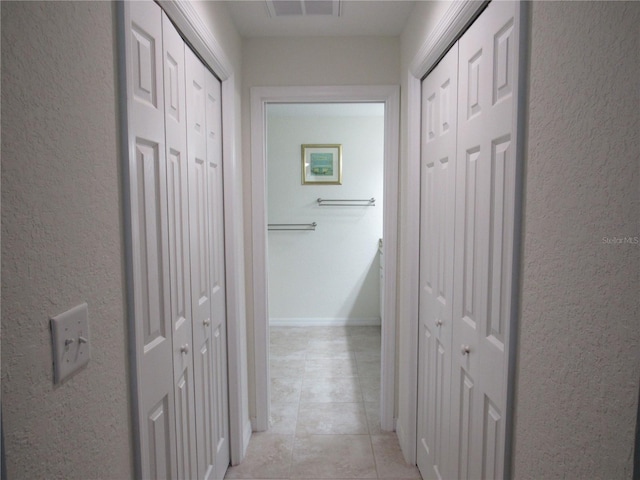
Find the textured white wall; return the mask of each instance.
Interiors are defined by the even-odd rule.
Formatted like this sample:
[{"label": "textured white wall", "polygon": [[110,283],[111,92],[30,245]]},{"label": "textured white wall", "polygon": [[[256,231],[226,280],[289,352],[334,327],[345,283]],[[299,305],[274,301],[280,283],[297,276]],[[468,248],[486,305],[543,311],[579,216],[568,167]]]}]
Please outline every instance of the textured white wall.
[{"label": "textured white wall", "polygon": [[[8,473],[10,478],[131,478],[133,472],[126,345],[123,250],[116,100],[114,4],[105,2],[68,3],[64,2],[2,2],[2,402]],[[92,358],[87,367],[61,386],[53,386],[49,318],[85,301],[89,306]]]},{"label": "textured white wall", "polygon": [[606,244],[603,237],[640,237],[639,221],[640,147],[640,64],[638,54],[640,46],[640,2],[533,2],[531,46],[523,274],[518,367],[514,470],[516,478],[630,478],[640,374],[640,244]]},{"label": "textured white wall", "polygon": [[[382,237],[383,208],[384,117],[348,117],[267,116],[268,223],[309,223],[316,221],[318,226],[315,232],[268,232],[269,314],[271,321],[320,320],[326,321],[365,320],[380,324],[380,315],[378,239]],[[301,185],[301,144],[341,144],[343,156],[343,185]],[[376,207],[319,207],[316,201],[318,197],[345,199],[376,198]]]},{"label": "textured white wall", "polygon": [[[243,104],[242,108],[244,179],[244,196],[245,220],[244,233],[246,272],[246,293],[249,300],[253,296],[251,267],[252,261],[251,243],[252,239],[251,218],[251,172],[249,167],[251,159],[250,132],[250,88],[256,86],[302,86],[325,85],[396,85],[400,83],[400,46],[399,37],[315,37],[311,38],[243,38],[242,63]],[[248,347],[250,413],[255,416],[255,393],[252,388],[255,383],[255,373],[251,367],[254,363],[252,348]],[[253,345],[253,314],[252,303],[247,302],[247,330],[248,346]]]}]

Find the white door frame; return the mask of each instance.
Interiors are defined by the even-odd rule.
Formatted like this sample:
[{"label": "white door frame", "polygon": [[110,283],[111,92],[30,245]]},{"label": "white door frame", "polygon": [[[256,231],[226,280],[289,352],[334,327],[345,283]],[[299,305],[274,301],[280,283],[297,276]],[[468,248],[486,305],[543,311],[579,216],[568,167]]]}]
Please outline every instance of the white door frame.
[{"label": "white door frame", "polygon": [[343,103],[376,102],[385,104],[384,198],[383,210],[384,268],[385,273],[381,360],[381,396],[380,401],[381,429],[390,431],[395,429],[394,413],[395,401],[396,286],[398,214],[399,99],[399,86],[320,86],[316,87],[255,87],[251,89],[251,134],[252,210],[253,294],[254,330],[256,417],[252,419],[254,431],[264,431],[268,429],[269,408],[269,388],[268,342],[269,334],[267,286],[266,142],[266,107],[268,103]]},{"label": "white door frame", "polygon": [[[246,364],[246,347],[244,309],[242,293],[244,289],[244,276],[241,225],[237,220],[242,218],[242,206],[237,200],[237,194],[235,186],[240,184],[239,168],[235,150],[236,136],[236,111],[234,70],[223,49],[191,4],[180,0],[158,0],[157,2],[187,41],[190,46],[222,82],[223,162],[225,237],[225,244],[227,325],[229,412],[229,433],[231,462],[234,466],[243,460],[251,434],[251,426],[248,419],[248,412],[242,412],[242,406],[248,404],[248,385],[243,380],[242,369]],[[124,72],[124,55],[120,55],[119,71]],[[126,116],[126,98],[121,98],[121,108]],[[119,41],[124,43],[124,33],[122,29],[119,33]],[[133,316],[129,315],[129,328],[133,328]],[[121,19],[124,11],[120,5],[118,14]],[[120,29],[124,22],[119,21]],[[128,158],[126,152],[123,158]]]},{"label": "white door frame", "polygon": [[[402,203],[404,207],[401,217],[405,221],[401,226],[404,238],[398,266],[408,287],[398,292],[398,304],[404,306],[403,316],[404,320],[399,333],[399,363],[400,367],[399,386],[398,438],[405,458],[409,463],[416,464],[417,438],[417,423],[419,300],[419,266],[416,260],[419,256],[420,218],[421,95],[421,82],[486,6],[488,1],[463,0],[452,2],[440,21],[418,51],[409,66],[407,91],[408,145],[405,168],[402,179],[403,191]],[[506,421],[506,458],[511,458],[517,335],[517,313],[519,309],[519,283],[518,274],[520,262],[523,186],[524,182],[523,166],[524,142],[520,140],[517,155],[518,161],[514,250],[514,281],[510,330],[510,342]],[[521,84],[518,101],[518,135],[524,134],[526,97],[528,24],[528,2],[522,2],[520,20],[520,43],[518,47],[521,60],[518,75]],[[510,478],[510,465],[508,460],[505,466],[505,478]]]}]

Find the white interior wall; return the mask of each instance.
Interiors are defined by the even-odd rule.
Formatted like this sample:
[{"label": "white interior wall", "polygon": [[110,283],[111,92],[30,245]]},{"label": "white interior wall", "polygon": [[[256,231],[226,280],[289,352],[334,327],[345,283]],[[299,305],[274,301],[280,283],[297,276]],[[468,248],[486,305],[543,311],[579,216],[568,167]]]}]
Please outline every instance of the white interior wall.
[{"label": "white interior wall", "polygon": [[[519,326],[514,443],[514,478],[627,478],[631,477],[640,369],[640,331],[638,327],[640,250],[634,239],[640,236],[637,213],[640,209],[638,153],[640,149],[639,96],[637,81],[640,76],[638,57],[640,4],[631,2],[531,2],[530,77],[526,156],[521,303]],[[417,51],[447,9],[447,2],[419,2],[402,37],[402,70],[404,75]],[[632,238],[630,243],[607,243],[604,238]],[[406,328],[408,320],[400,304],[400,329]],[[406,95],[403,95],[403,124],[407,123]],[[402,157],[406,161],[407,141],[403,136]]]},{"label": "white interior wall", "polygon": [[[130,418],[126,309],[117,74],[116,7],[113,2],[0,2],[2,22],[2,367],[2,405],[8,478],[133,478],[133,436]],[[87,301],[93,357],[87,367],[61,386],[53,386],[52,362],[49,317]],[[221,2],[202,2],[203,20],[229,57],[235,71],[239,72],[241,43]],[[239,116],[235,149],[240,155]],[[242,201],[241,183],[236,186],[238,199]],[[236,83],[236,99],[239,106],[240,87]],[[237,299],[243,309],[244,298]]]},{"label": "white interior wall", "polygon": [[[129,398],[120,167],[115,59],[115,4],[103,2],[74,3],[60,2],[2,2],[2,403],[8,478],[91,478],[104,471],[117,478],[133,477],[133,450]],[[83,302],[88,302],[91,354],[89,365],[61,386],[53,386],[51,337],[48,318]]]},{"label": "white interior wall", "polygon": [[[302,38],[244,38],[242,54],[242,97],[249,100],[251,87],[262,86],[364,85],[398,85],[400,81],[400,43],[397,37],[306,37]],[[245,221],[244,228],[246,275],[246,293],[248,299],[253,297],[251,264],[253,260],[251,248],[252,235],[251,222],[251,205],[254,200],[251,196],[251,173],[249,168],[244,168],[244,193]],[[250,164],[251,154],[250,102],[244,100],[242,108],[243,130],[243,157],[246,165]],[[251,366],[255,363],[252,348],[248,348],[249,400],[250,414],[255,417],[255,373]],[[247,302],[247,345],[254,345],[252,303]]]},{"label": "white interior wall", "polygon": [[517,374],[514,474],[516,478],[631,478],[640,373],[640,282],[640,247],[637,243],[607,244],[604,238],[640,237],[640,164],[637,157],[640,150],[640,104],[638,47],[640,43],[640,3],[629,2],[532,2],[529,99],[522,296]]},{"label": "white interior wall", "polygon": [[[380,325],[379,265],[378,240],[382,237],[383,213],[384,107],[380,105],[380,115],[368,117],[291,116],[267,115],[268,223],[319,223],[315,231],[270,231],[268,237],[269,316],[271,324],[298,325],[357,324]],[[301,144],[342,144],[343,178],[342,185],[302,185]],[[376,199],[376,206],[338,207],[320,207],[315,200],[320,197],[338,199]]]}]

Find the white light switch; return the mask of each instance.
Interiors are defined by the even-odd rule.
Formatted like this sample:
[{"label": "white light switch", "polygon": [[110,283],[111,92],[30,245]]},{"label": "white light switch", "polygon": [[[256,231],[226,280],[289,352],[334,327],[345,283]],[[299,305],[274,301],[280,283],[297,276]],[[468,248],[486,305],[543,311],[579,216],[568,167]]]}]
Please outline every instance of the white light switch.
[{"label": "white light switch", "polygon": [[66,312],[51,318],[51,325],[53,345],[54,367],[54,383],[59,384],[89,362],[90,358],[90,348],[88,324],[88,305],[84,303]]}]

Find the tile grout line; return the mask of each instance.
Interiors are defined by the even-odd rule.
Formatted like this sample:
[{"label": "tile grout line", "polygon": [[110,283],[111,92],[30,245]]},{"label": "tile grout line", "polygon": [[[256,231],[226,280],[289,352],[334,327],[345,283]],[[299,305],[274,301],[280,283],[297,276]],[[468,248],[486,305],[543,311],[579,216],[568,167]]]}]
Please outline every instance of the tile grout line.
[{"label": "tile grout line", "polygon": [[[355,364],[355,376],[360,393],[360,404],[364,415],[364,419],[366,427],[366,433],[369,437],[369,444],[374,462],[374,466],[376,478],[379,478],[377,462],[373,445],[373,438],[370,421],[368,416],[365,395],[362,386],[361,370],[358,363],[358,353],[356,349],[352,350],[348,347],[348,361],[353,360]],[[300,411],[302,407],[302,394],[305,381],[310,379],[307,374],[307,363],[309,359],[309,340],[307,340],[303,358],[304,364],[301,377],[301,381],[297,404],[296,414],[292,438],[292,447],[288,472],[288,476],[291,480],[293,472],[294,455],[297,437],[297,430],[300,419]],[[346,403],[344,402],[328,402],[331,403]],[[359,353],[369,354],[369,351]],[[325,378],[334,378],[332,377],[322,377]],[[345,338],[349,338],[348,334]]]}]

